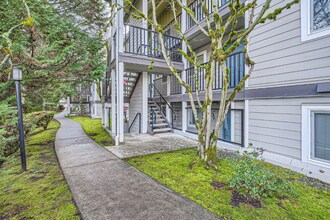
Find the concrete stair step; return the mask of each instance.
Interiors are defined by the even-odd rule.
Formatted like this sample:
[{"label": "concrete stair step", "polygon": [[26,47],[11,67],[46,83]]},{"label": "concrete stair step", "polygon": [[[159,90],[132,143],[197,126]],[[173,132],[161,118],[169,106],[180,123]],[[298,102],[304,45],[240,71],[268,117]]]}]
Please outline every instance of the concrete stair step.
[{"label": "concrete stair step", "polygon": [[[157,123],[164,123],[167,121],[163,118],[156,118],[156,120],[153,120]],[[152,118],[150,118],[149,122],[151,125],[152,119]]]},{"label": "concrete stair step", "polygon": [[164,117],[160,114],[156,114],[155,116],[154,114],[153,118],[151,114],[149,117],[150,121],[151,120],[156,117],[156,119],[163,119],[164,121]]},{"label": "concrete stair step", "polygon": [[154,127],[164,127],[169,125],[166,123],[157,123],[152,126]]},{"label": "concrete stair step", "polygon": [[154,134],[155,133],[159,133],[170,132],[173,130],[170,128],[162,128],[158,129],[153,129]]}]

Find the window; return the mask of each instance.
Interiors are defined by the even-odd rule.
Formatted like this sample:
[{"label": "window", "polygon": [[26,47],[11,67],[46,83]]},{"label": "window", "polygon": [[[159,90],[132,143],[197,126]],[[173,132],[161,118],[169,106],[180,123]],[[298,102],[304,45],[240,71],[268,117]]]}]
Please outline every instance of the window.
[{"label": "window", "polygon": [[305,162],[321,165],[326,165],[324,166],[330,167],[330,113],[330,105],[316,106],[303,106],[302,109],[302,160]]},{"label": "window", "polygon": [[302,0],[301,5],[301,37],[303,41],[309,40],[328,35],[330,34],[330,0]]},{"label": "window", "polygon": [[[196,124],[195,117],[193,113],[193,110],[192,109],[188,109],[188,125],[191,126],[195,126]],[[198,110],[197,108],[197,113],[200,120],[202,119],[202,113],[199,108]]]},{"label": "window", "polygon": [[326,134],[330,134],[330,111],[329,113],[317,112],[312,112],[312,153],[311,157],[314,159],[319,160],[324,160],[330,162],[330,137]]}]

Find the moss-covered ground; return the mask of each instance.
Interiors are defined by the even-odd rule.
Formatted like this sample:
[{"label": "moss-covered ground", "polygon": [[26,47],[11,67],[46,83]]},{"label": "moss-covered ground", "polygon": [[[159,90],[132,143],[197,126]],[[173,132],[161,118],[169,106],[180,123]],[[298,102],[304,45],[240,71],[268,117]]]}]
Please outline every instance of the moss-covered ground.
[{"label": "moss-covered ground", "polygon": [[96,142],[102,146],[111,146],[113,145],[113,141],[111,137],[107,131],[102,127],[102,120],[100,119],[92,119],[86,116],[70,116],[67,118],[69,118],[78,122],[82,125],[83,129],[87,135],[91,138]]},{"label": "moss-covered ground", "polygon": [[22,173],[21,168],[19,152],[9,157],[7,161],[3,163],[0,169],[0,219],[78,219],[80,218],[71,193],[60,168],[57,159],[54,149],[54,142],[56,133],[60,126],[58,122],[53,120],[45,131],[42,129],[38,129],[33,132],[31,137],[27,140],[26,144],[27,162],[28,171]]},{"label": "moss-covered ground", "polygon": [[216,171],[207,167],[201,162],[192,165],[192,161],[197,161],[197,151],[194,149],[187,149],[178,151],[137,157],[126,159],[129,163],[156,180],[170,188],[204,207],[224,219],[330,219],[330,189],[328,185],[313,179],[306,178],[302,175],[289,170],[266,163],[263,164],[270,168],[278,175],[280,175],[289,181],[298,197],[278,197],[263,199],[261,200],[262,208],[255,208],[250,205],[241,204],[238,206],[231,206],[231,194],[232,190],[227,186],[217,189],[210,184],[214,181],[224,183],[228,183],[228,177],[232,172],[232,165],[233,161],[230,157],[218,161],[218,170]]}]

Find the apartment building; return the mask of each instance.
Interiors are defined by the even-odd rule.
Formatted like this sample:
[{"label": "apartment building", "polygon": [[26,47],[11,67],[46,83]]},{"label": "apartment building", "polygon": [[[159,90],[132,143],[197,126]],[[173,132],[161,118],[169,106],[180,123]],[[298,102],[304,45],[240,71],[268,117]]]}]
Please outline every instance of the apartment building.
[{"label": "apartment building", "polygon": [[91,85],[85,86],[79,85],[76,89],[76,94],[67,98],[67,115],[74,115],[81,114],[90,116],[92,118],[102,118],[102,106],[101,99],[97,91],[97,86],[95,82],[94,81]]},{"label": "apartment building", "polygon": [[[238,150],[246,149],[250,144],[265,149],[264,158],[274,163],[330,182],[330,16],[330,3],[322,0],[303,0],[290,9],[284,11],[276,20],[259,25],[251,34],[248,49],[251,57],[256,63],[253,73],[246,83],[243,91],[239,93],[232,105],[221,130],[218,146]],[[187,94],[170,71],[161,53],[157,33],[151,30],[146,21],[138,20],[123,11],[118,11],[114,25],[111,29],[111,57],[109,61],[110,70],[103,85],[104,102],[103,123],[115,139],[117,144],[125,141],[124,120],[129,126],[128,132],[153,133],[164,132],[174,132],[196,139],[195,120],[192,114]],[[173,25],[175,19],[167,1],[157,1],[157,20],[164,28],[166,33],[165,40],[167,51],[176,67],[181,73],[182,79],[191,85],[193,91],[200,90],[202,101],[204,87],[202,70],[195,71],[184,58],[178,53],[178,49],[186,50],[186,46],[179,37]],[[202,33],[185,11],[178,10],[178,17],[182,30],[196,52],[200,63],[206,62],[210,51],[210,42]],[[247,71],[241,45],[228,57],[227,64],[230,69],[231,88],[235,87]],[[213,86],[214,110],[211,117],[216,118],[221,92],[221,73],[218,68],[215,73],[215,81]],[[195,18],[205,26],[204,17],[200,0],[184,0],[183,4],[188,6],[195,14]],[[146,0],[134,0],[134,5],[146,15],[150,15],[151,3]],[[220,0],[218,10],[225,19],[229,15],[228,0]],[[288,0],[272,0],[271,9],[282,7],[291,1]],[[248,20],[247,15],[238,20],[238,30],[246,27]],[[265,0],[259,0],[256,12],[261,9]],[[199,85],[195,85],[195,74],[199,80]],[[119,5],[124,3],[118,0]]]}]

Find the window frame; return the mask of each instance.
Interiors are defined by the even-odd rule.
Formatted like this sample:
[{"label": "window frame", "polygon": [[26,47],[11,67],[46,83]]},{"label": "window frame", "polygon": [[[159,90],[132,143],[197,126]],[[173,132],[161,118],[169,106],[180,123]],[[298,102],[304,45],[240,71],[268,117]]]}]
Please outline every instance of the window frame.
[{"label": "window frame", "polygon": [[314,145],[312,141],[314,140],[314,121],[313,121],[315,112],[316,113],[329,113],[330,115],[330,104],[323,104],[319,105],[302,105],[302,137],[301,146],[302,154],[301,154],[303,162],[316,165],[321,166],[328,168],[330,168],[330,160],[328,163],[326,160],[319,158],[315,158],[312,154],[313,150],[314,151],[313,147]]},{"label": "window frame", "polygon": [[321,29],[316,31],[312,31],[311,25],[312,21],[312,7],[311,2],[314,0],[301,0],[301,40],[302,42],[311,40],[330,35],[330,26],[329,28]]}]

